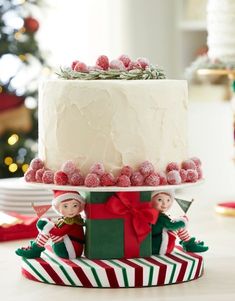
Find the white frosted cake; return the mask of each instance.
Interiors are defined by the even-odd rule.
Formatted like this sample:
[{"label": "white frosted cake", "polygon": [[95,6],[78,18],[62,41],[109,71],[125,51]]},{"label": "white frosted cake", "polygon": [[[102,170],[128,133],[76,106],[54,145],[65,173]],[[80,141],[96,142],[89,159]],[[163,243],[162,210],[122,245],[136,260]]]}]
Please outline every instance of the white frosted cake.
[{"label": "white frosted cake", "polygon": [[150,64],[144,57],[132,62],[128,56],[124,55],[110,62],[107,56],[102,55],[97,58],[96,65],[90,67],[79,61],[73,61],[72,66],[61,70],[60,78],[42,83],[39,90],[39,147],[38,157],[31,162],[25,177],[26,181],[50,184],[94,187],[103,186],[117,186],[121,187],[140,186],[176,185],[187,182],[195,182],[202,178],[201,163],[199,159],[194,157],[189,159],[188,155],[187,134],[187,120],[188,98],[187,82],[183,80],[167,80],[162,70]]},{"label": "white frosted cake", "polygon": [[53,170],[58,170],[65,161],[72,160],[78,165],[83,174],[87,174],[91,166],[96,162],[100,162],[104,164],[106,170],[116,175],[121,168],[127,164],[136,169],[142,161],[149,160],[157,170],[163,170],[169,162],[181,162],[187,158],[187,85],[185,80],[137,80],[133,81],[117,80],[53,80],[45,83],[40,87],[39,112],[39,157],[45,162],[46,166]]},{"label": "white frosted cake", "polygon": [[207,42],[209,50],[208,53],[209,58],[213,60],[218,59],[226,63],[235,62],[235,38],[234,34],[235,22],[235,0],[208,0],[207,13],[207,25],[208,35]]}]

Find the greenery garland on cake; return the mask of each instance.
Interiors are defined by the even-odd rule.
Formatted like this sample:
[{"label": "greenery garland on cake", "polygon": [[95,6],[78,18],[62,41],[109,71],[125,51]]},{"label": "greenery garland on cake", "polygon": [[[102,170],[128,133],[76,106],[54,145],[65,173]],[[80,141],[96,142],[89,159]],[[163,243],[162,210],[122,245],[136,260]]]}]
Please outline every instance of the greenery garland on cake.
[{"label": "greenery garland on cake", "polygon": [[84,63],[79,61],[74,61],[70,67],[61,68],[59,73],[57,73],[60,78],[67,79],[92,80],[138,80],[161,79],[165,79],[166,77],[164,71],[157,66],[152,66],[146,58],[140,58],[133,62],[127,55],[122,55],[116,60],[109,61],[108,56],[102,55],[98,57],[95,66],[88,66]]}]

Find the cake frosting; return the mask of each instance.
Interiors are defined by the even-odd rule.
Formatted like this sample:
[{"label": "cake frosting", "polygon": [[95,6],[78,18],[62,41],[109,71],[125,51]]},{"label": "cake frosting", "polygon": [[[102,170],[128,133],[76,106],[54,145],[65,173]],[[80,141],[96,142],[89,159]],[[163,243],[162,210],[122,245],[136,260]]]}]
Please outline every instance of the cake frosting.
[{"label": "cake frosting", "polygon": [[208,35],[207,42],[209,50],[208,53],[209,58],[213,60],[218,59],[227,63],[235,62],[235,39],[234,35],[235,21],[235,0],[208,0],[207,11],[207,25]]},{"label": "cake frosting", "polygon": [[187,149],[187,83],[183,80],[135,80],[131,81],[123,80],[71,80],[59,79],[43,82],[39,90],[39,156],[44,162],[46,167],[55,170],[59,170],[62,164],[69,160],[73,160],[77,165],[83,174],[87,174],[91,166],[97,162],[103,163],[107,171],[116,175],[125,164],[135,168],[143,161],[148,160],[152,163],[157,171],[164,170],[169,162],[181,162],[188,158]]}]

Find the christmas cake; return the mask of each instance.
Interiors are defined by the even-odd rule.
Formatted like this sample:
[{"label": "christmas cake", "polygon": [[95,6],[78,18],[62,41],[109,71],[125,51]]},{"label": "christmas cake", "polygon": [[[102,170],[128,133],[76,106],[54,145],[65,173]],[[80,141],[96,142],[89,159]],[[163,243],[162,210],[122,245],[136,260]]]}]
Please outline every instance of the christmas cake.
[{"label": "christmas cake", "polygon": [[[46,82],[40,88],[39,113],[39,157],[34,159],[25,175],[25,180],[33,185],[46,186],[54,190],[52,206],[61,217],[57,220],[42,218],[37,222],[38,236],[26,247],[18,248],[15,253],[22,257],[22,274],[30,279],[47,283],[89,287],[135,287],[170,284],[196,279],[203,274],[203,260],[201,256],[192,252],[204,252],[209,248],[201,242],[190,236],[186,228],[188,220],[185,216],[180,222],[167,217],[164,212],[173,204],[174,194],[172,190],[194,183],[202,178],[201,161],[195,157],[188,159],[187,148],[187,86],[185,81],[166,80],[163,72],[158,67],[150,65],[147,59],[131,60],[123,54],[118,60],[109,61],[106,56],[101,56],[97,59],[96,66],[88,67],[84,62],[74,61],[71,68],[61,69],[60,79]],[[179,202],[185,213],[189,207],[185,200]],[[176,236],[180,238],[182,247],[174,248]],[[170,242],[170,248],[164,248],[170,235],[175,237]]]},{"label": "christmas cake", "polygon": [[84,63],[76,61],[71,68],[63,69],[60,75],[60,79],[48,81],[42,84],[39,90],[39,158],[33,161],[25,176],[26,181],[50,184],[94,187],[99,186],[117,186],[121,187],[140,186],[176,185],[187,182],[195,182],[202,178],[200,162],[197,158],[188,159],[187,130],[187,109],[188,105],[187,84],[185,80],[168,80],[158,67],[150,65],[146,59],[140,59],[134,62],[126,56],[110,62],[106,56],[100,56],[95,67],[87,67]]}]

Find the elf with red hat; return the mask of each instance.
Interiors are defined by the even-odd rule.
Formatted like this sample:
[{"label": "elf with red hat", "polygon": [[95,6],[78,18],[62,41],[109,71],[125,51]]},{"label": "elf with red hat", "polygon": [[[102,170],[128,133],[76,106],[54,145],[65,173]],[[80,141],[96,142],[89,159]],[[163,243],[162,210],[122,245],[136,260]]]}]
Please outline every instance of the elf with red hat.
[{"label": "elf with red hat", "polygon": [[31,245],[26,248],[20,248],[15,251],[17,255],[27,258],[38,258],[45,249],[45,245],[50,238],[52,242],[52,247],[56,255],[63,258],[76,259],[74,258],[80,257],[83,251],[84,237],[84,233],[83,229],[84,223],[79,213],[84,210],[85,200],[78,192],[72,191],[54,191],[54,198],[52,201],[52,206],[56,212],[62,216],[55,223],[46,218],[39,219],[37,226],[39,233],[35,241],[30,241]]},{"label": "elf with red hat", "polygon": [[[186,216],[183,216],[177,219],[172,219],[166,214],[167,210],[171,207],[175,198],[173,191],[159,191],[153,193],[152,196],[151,204],[159,213],[158,219],[155,225],[152,226],[152,254],[158,254],[162,255],[170,253],[174,250],[176,237],[178,237],[181,239],[180,243],[185,251],[192,252],[204,252],[208,250],[208,247],[204,245],[204,241],[196,241],[194,237],[191,237],[187,229],[188,220]],[[178,203],[184,211],[185,214],[190,205],[185,205],[187,201],[176,199]]]}]

